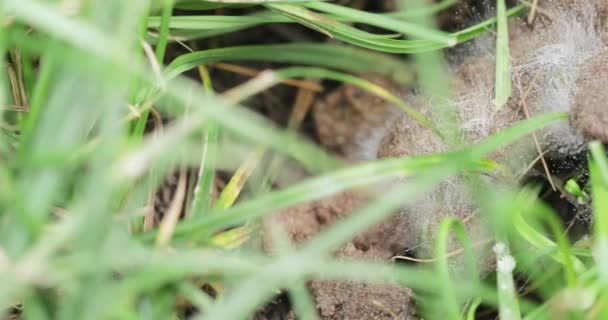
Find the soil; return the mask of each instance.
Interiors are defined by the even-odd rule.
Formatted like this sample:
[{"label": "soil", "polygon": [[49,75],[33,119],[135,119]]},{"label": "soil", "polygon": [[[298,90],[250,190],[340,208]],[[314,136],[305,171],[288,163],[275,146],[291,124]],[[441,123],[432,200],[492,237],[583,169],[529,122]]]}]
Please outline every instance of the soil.
[{"label": "soil", "polygon": [[[415,319],[415,313],[412,302],[412,290],[395,285],[381,284],[369,284],[346,282],[313,281],[310,286],[316,301],[320,316],[324,319],[371,319],[375,320],[394,319]],[[342,258],[366,260],[387,261],[379,257],[386,256],[386,250],[371,248],[365,250],[358,250],[355,243],[350,242],[337,253],[338,257]]]},{"label": "soil", "polygon": [[[310,287],[322,319],[411,319],[413,312],[411,304],[412,294],[411,290],[394,285],[386,284],[368,284],[344,282],[312,281]],[[267,224],[278,224],[283,226],[295,243],[301,243],[309,239],[323,229],[348,215],[367,202],[367,197],[354,192],[345,192],[329,198],[291,208],[279,213],[267,220]],[[355,237],[335,253],[337,257],[347,259],[356,259],[376,261],[388,261],[399,252],[403,251],[403,242],[407,235],[403,233],[404,228],[399,217],[395,216],[371,228],[366,232]],[[267,249],[272,246],[267,238]]]},{"label": "soil", "polygon": [[[313,116],[317,130],[317,134],[321,144],[330,150],[354,162],[364,160],[369,160],[375,158],[374,149],[374,139],[378,140],[381,136],[380,128],[384,127],[388,120],[397,113],[397,108],[386,103],[382,98],[370,94],[363,89],[350,84],[344,84],[331,92],[317,102],[313,107]],[[368,75],[366,79],[394,93],[399,94],[397,87],[386,79],[378,76]]]},{"label": "soil", "polygon": [[574,97],[574,103],[573,110],[571,115],[573,126],[583,134],[595,139],[597,139],[604,143],[608,143],[608,77],[604,76],[608,74],[608,51],[605,51],[593,58],[585,62],[583,67],[576,81],[578,89]]}]

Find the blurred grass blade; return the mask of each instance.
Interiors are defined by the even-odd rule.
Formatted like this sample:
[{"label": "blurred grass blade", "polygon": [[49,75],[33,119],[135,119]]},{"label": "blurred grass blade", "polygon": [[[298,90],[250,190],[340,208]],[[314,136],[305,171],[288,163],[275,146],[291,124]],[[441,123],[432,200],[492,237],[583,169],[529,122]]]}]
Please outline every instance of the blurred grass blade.
[{"label": "blurred grass blade", "polygon": [[[204,217],[183,221],[177,226],[176,235],[186,236],[202,229],[215,229],[240,223],[263,216],[279,209],[329,196],[350,188],[372,184],[392,178],[410,176],[420,172],[425,168],[429,170],[457,155],[443,155],[423,156],[401,159],[389,159],[338,170],[331,173],[313,178],[284,189],[264,194],[222,212],[214,212]],[[486,168],[484,164],[477,163],[477,169]]]},{"label": "blurred grass blade", "polygon": [[[194,187],[191,205],[188,212],[188,217],[204,214],[210,209],[213,198],[213,192],[215,185],[215,170],[217,151],[217,144],[219,140],[220,130],[218,125],[212,121],[208,121],[205,125],[203,136],[203,146],[196,181],[196,186]],[[207,68],[202,65],[198,67],[199,75],[203,84],[205,91],[209,93],[213,93],[213,85]]]},{"label": "blurred grass blade", "polygon": [[466,319],[467,320],[476,320],[476,314],[478,309],[482,302],[483,301],[479,298],[475,298],[470,304],[468,308]]},{"label": "blurred grass blade", "polygon": [[160,27],[158,40],[156,44],[155,54],[158,62],[162,65],[164,61],[165,54],[168,41],[170,21],[172,18],[173,4],[174,0],[163,0],[164,4],[160,23]]},{"label": "blurred grass blade", "polygon": [[589,170],[591,181],[591,187],[593,202],[592,201],[594,216],[594,232],[595,238],[594,251],[594,256],[597,262],[601,280],[604,284],[608,283],[608,178],[608,162],[606,158],[606,153],[603,146],[600,142],[594,141],[589,144],[591,156],[589,162]]},{"label": "blurred grass blade", "polygon": [[292,285],[289,291],[291,301],[293,301],[294,305],[294,312],[298,315],[298,319],[307,320],[316,320],[320,319],[317,314],[317,310],[314,299],[304,281],[300,281],[298,284]]},{"label": "blurred grass blade", "polygon": [[499,299],[499,311],[500,319],[511,320],[517,320],[521,319],[520,309],[513,276],[513,272],[516,266],[516,260],[510,255],[510,251],[507,245],[503,242],[497,242],[494,247],[494,251],[496,255],[496,260],[497,284]]},{"label": "blurred grass blade", "polygon": [[[557,220],[550,211],[537,203],[536,196],[528,190],[525,190],[520,193],[516,202],[520,202],[519,207],[529,209],[521,210],[517,210],[513,222],[515,229],[521,236],[525,240],[538,249],[554,248],[556,252],[552,252],[547,255],[564,266],[565,282],[573,287],[577,282],[577,274],[581,273],[586,269],[583,263],[575,256],[571,254],[571,247],[568,240],[564,235],[565,234]],[[531,226],[524,217],[524,214],[529,214],[534,212],[536,215],[529,218],[542,220],[546,223],[557,240],[555,242]]]},{"label": "blurred grass blade", "polygon": [[452,248],[448,248],[450,232],[452,231],[462,246],[466,260],[466,269],[469,274],[468,280],[475,286],[478,281],[479,272],[477,269],[477,264],[473,249],[463,224],[459,220],[449,217],[442,220],[437,232],[435,250],[436,263],[437,273],[441,280],[442,289],[441,292],[445,315],[450,319],[460,319],[460,306],[462,302],[458,300],[457,295],[451,282],[450,274],[453,273],[448,262],[448,251]]},{"label": "blurred grass blade", "polygon": [[[464,159],[456,154],[449,154],[429,156],[420,156],[402,159],[389,159],[338,171],[332,174],[315,178],[288,188],[261,196],[232,208],[221,214],[212,214],[205,218],[183,221],[176,229],[176,235],[186,235],[201,229],[213,229],[253,219],[272,211],[292,205],[322,198],[350,188],[374,183],[398,176],[407,176],[430,165],[436,166],[449,159],[458,159],[457,162],[467,163],[467,159],[480,159],[490,152],[549,124],[567,119],[567,115],[560,113],[555,113],[532,118],[521,122],[486,140],[468,151]],[[485,164],[477,163],[477,169],[492,169]]]},{"label": "blurred grass blade", "polygon": [[508,21],[505,0],[496,0],[497,16],[496,52],[495,98],[496,110],[502,109],[511,95],[511,76],[510,55],[509,44]]},{"label": "blurred grass blade", "polygon": [[474,157],[479,157],[483,155],[486,155],[493,151],[506,146],[520,138],[521,138],[537,130],[554,123],[565,121],[569,120],[569,114],[565,112],[555,112],[544,114],[519,122],[508,128],[503,130],[498,134],[489,137],[475,146],[472,151]]}]

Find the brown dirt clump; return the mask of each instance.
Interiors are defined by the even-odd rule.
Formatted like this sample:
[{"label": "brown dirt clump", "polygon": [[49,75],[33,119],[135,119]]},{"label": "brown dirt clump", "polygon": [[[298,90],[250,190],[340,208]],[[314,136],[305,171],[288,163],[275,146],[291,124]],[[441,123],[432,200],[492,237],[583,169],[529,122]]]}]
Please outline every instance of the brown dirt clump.
[{"label": "brown dirt clump", "polygon": [[576,80],[577,88],[574,98],[574,103],[571,118],[573,126],[584,135],[600,140],[604,143],[608,143],[608,76],[608,50],[588,60],[584,64]]},{"label": "brown dirt clump", "polygon": [[[266,223],[277,223],[285,229],[295,243],[301,243],[309,239],[320,231],[350,214],[368,202],[367,197],[354,192],[344,192],[334,196],[314,202],[293,207],[278,213]],[[403,249],[403,240],[406,236],[403,232],[403,228],[398,217],[392,217],[376,225],[359,235],[353,235],[353,239],[347,245],[351,245],[358,250],[364,253],[370,252],[374,258],[387,260]],[[267,248],[271,247],[267,240]]]},{"label": "brown dirt clump", "polygon": [[[377,135],[378,128],[382,127],[391,116],[396,113],[396,108],[388,104],[382,99],[356,86],[349,84],[344,84],[313,105],[313,117],[316,125],[318,137],[322,145],[352,161],[369,160],[369,156],[365,155],[366,144],[374,143],[370,141]],[[376,76],[367,76],[368,80],[395,93],[397,92],[396,86],[384,78]]]},{"label": "brown dirt clump", "polygon": [[[381,140],[377,153],[377,158],[400,157],[438,152],[444,148],[444,142],[429,129],[423,126],[409,115],[401,113],[386,132]],[[409,97],[408,104],[419,111],[424,112],[426,107],[424,99],[420,97]]]},{"label": "brown dirt clump", "polygon": [[355,210],[364,203],[362,198],[353,193],[345,192],[332,197],[309,203],[293,207],[275,214],[267,223],[277,223],[284,228],[291,238],[294,243],[301,243],[309,239],[325,227],[331,224]]},{"label": "brown dirt clump", "polygon": [[[410,319],[412,314],[411,297],[411,290],[390,284],[368,284],[339,281],[312,281],[310,285],[318,310],[322,319]],[[347,216],[368,201],[366,197],[353,192],[345,192],[329,198],[291,208],[278,213],[266,222],[280,225],[285,229],[295,243],[301,243],[310,238],[331,224]],[[348,243],[336,252],[337,257],[347,259],[359,259],[375,261],[387,261],[403,248],[404,227],[400,224],[400,219],[393,217],[371,228],[362,234],[356,236]],[[271,243],[266,239],[267,249],[271,250]]]},{"label": "brown dirt clump", "polygon": [[[389,319],[415,319],[414,312],[411,301],[412,291],[395,285],[385,284],[367,284],[347,282],[325,281],[315,281],[310,285],[314,295],[315,295],[320,316],[324,319],[374,319],[378,320]],[[354,258],[368,260],[378,260],[378,253],[373,249],[365,252],[356,248],[354,244],[350,243],[339,251],[338,256],[348,258]]]}]

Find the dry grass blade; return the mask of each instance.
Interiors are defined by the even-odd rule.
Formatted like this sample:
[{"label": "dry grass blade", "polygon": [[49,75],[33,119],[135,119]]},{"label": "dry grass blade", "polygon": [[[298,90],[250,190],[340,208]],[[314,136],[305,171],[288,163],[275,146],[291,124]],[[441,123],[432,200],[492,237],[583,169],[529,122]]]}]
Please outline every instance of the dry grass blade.
[{"label": "dry grass blade", "polygon": [[[211,66],[219,69],[228,71],[247,76],[254,77],[258,76],[262,72],[254,69],[241,66],[234,64],[220,62],[211,64]],[[321,92],[323,89],[323,87],[317,83],[310,81],[302,80],[288,79],[286,80],[282,80],[280,83],[307,90],[315,92]]]},{"label": "dry grass blade", "polygon": [[186,196],[187,182],[187,175],[185,169],[181,169],[175,194],[165,215],[159,225],[159,232],[156,241],[156,246],[162,247],[169,244],[175,228],[183,209],[184,200]]},{"label": "dry grass blade", "polygon": [[234,203],[241,192],[247,181],[264,156],[267,148],[259,147],[247,157],[243,163],[237,170],[228,183],[220,195],[215,205],[215,208],[220,209],[225,209],[231,207]]}]

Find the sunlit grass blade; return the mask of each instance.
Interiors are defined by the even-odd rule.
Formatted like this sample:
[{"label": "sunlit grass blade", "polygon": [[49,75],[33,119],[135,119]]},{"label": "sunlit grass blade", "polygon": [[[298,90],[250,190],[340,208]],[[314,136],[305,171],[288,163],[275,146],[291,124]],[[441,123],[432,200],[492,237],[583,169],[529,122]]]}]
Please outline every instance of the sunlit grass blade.
[{"label": "sunlit grass blade", "polygon": [[221,248],[230,250],[231,249],[235,249],[239,247],[245,243],[249,240],[253,230],[253,228],[247,225],[235,228],[217,234],[212,237],[211,241],[211,245]]},{"label": "sunlit grass blade", "polygon": [[258,148],[244,160],[243,164],[239,167],[220,194],[215,205],[215,209],[226,209],[232,206],[241,192],[248,179],[263,158],[265,153],[265,148]]}]

